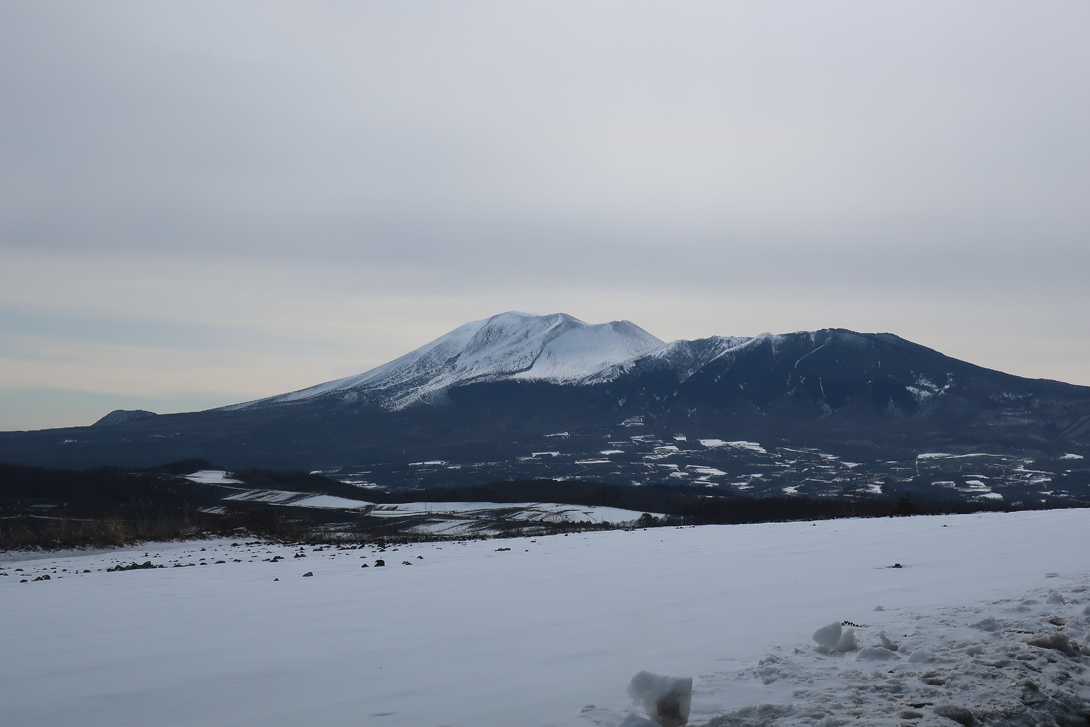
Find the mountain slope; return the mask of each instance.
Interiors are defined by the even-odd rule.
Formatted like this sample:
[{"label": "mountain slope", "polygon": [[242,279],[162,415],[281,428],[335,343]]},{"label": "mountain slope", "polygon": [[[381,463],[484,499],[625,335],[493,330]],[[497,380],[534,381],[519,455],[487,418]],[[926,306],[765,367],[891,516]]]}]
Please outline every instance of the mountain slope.
[{"label": "mountain slope", "polygon": [[750,419],[761,430],[810,425],[827,433],[859,432],[879,438],[918,436],[921,444],[939,438],[1005,442],[1004,446],[1045,446],[1055,438],[1086,442],[1090,388],[1043,380],[1024,379],[963,362],[889,334],[861,334],[839,328],[736,340],[685,377],[677,376],[683,368],[663,364],[655,353],[625,364],[628,374],[606,384],[620,397],[637,399],[648,412],[678,424],[687,419],[709,422],[726,419]]}]

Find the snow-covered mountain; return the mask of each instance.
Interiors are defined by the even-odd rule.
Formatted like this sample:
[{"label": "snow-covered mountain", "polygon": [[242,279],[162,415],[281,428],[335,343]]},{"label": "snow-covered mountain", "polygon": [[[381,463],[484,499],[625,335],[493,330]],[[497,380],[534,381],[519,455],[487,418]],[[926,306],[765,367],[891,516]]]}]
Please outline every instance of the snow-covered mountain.
[{"label": "snow-covered mountain", "polygon": [[458,384],[509,379],[546,381],[559,384],[574,383],[621,363],[662,348],[663,341],[627,320],[591,325],[563,313],[541,316],[511,311],[483,320],[468,323],[401,357],[364,373],[285,394],[224,408],[234,410],[295,402],[333,395],[350,400],[363,397],[386,409],[397,410],[432,398],[447,388]]},{"label": "snow-covered mountain", "polygon": [[[749,451],[764,451],[771,443],[834,454],[854,463],[872,462],[871,479],[898,478],[888,462],[931,452],[1090,457],[1090,388],[1021,378],[962,362],[888,333],[861,333],[840,329],[744,337],[716,337],[665,343],[627,320],[592,326],[565,314],[539,316],[510,312],[466,324],[406,355],[370,371],[287,394],[209,411],[151,416],[116,411],[94,427],[57,431],[0,433],[0,460],[36,465],[85,467],[122,462],[147,466],[199,456],[226,467],[265,467],[313,470],[351,469],[392,487],[481,483],[499,479],[557,477],[615,482],[689,482],[707,476],[749,488],[756,477],[769,484],[776,478],[709,449],[670,442],[756,443]],[[1090,487],[1090,472],[1056,464],[1056,476],[1073,480],[1072,489]],[[799,482],[814,482],[831,473],[827,467],[798,475]],[[439,461],[451,463],[435,470],[426,464]],[[628,451],[646,445],[662,451]],[[903,470],[922,477],[914,465]],[[783,484],[794,494],[797,482]]]}]

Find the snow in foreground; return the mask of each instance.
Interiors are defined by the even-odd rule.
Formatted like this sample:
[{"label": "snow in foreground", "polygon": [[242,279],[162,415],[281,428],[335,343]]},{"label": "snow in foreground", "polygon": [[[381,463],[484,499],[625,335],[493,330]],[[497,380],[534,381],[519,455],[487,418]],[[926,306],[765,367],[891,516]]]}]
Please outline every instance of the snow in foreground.
[{"label": "snow in foreground", "polygon": [[[1090,596],[1090,509],[1047,512],[670,529],[403,546],[383,552],[210,542],[166,544],[94,554],[3,554],[0,596],[5,625],[0,638],[0,724],[215,725],[617,725],[631,708],[624,687],[639,670],[693,679],[692,724],[954,724],[968,709],[977,723],[1017,722],[1090,702],[1086,658],[1070,648],[1086,642]],[[848,620],[862,650],[819,654],[811,635],[823,626]],[[1065,635],[1069,652],[1024,643],[1055,632]],[[107,567],[132,561],[166,565],[161,569],[106,572]],[[898,651],[878,652],[881,631]]]}]

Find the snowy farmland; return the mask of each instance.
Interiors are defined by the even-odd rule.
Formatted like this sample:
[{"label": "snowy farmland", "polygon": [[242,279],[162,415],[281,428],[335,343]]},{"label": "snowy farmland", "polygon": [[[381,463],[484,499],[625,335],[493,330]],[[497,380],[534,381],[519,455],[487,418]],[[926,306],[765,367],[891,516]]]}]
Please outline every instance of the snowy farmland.
[{"label": "snowy farmland", "polygon": [[[224,503],[260,503],[298,508],[326,509],[345,513],[354,511],[370,518],[380,518],[391,522],[393,532],[454,538],[465,538],[505,534],[504,528],[519,528],[521,534],[542,534],[549,531],[541,526],[574,523],[629,525],[637,521],[643,512],[610,507],[534,502],[419,502],[378,504],[364,500],[289,490],[236,487],[245,484],[221,470],[202,470],[184,477],[191,482],[216,486]],[[224,514],[224,505],[203,508],[205,512]]]},{"label": "snowy farmland", "polygon": [[[1043,715],[1090,704],[1090,685],[1080,649],[1090,637],[1090,510],[614,531],[558,536],[353,548],[214,541],[158,544],[105,552],[1,554],[0,724],[107,726],[364,724],[389,726],[616,725],[632,710],[624,687],[639,670],[694,679],[691,724],[838,724],[863,718],[865,724],[954,724],[968,712],[979,725],[1020,709]],[[847,620],[860,648],[823,654],[815,649],[814,631]],[[106,571],[136,561],[164,568]],[[882,632],[898,651],[878,650]]]}]

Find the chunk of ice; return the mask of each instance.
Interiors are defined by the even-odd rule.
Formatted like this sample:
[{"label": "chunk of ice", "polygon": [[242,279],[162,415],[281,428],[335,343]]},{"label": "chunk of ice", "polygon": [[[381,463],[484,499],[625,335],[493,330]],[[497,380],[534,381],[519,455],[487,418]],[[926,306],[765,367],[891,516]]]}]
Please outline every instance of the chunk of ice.
[{"label": "chunk of ice", "polygon": [[836,651],[843,652],[858,650],[860,646],[853,628],[846,628],[843,632],[836,645]]},{"label": "chunk of ice", "polygon": [[840,622],[834,622],[815,631],[812,638],[819,646],[829,650],[835,649],[842,635],[842,626]]},{"label": "chunk of ice", "polygon": [[635,705],[641,709],[651,721],[663,727],[682,727],[688,722],[692,697],[692,678],[681,678],[658,675],[642,670],[634,676],[627,687],[627,692]]},{"label": "chunk of ice", "polygon": [[1047,635],[1028,638],[1024,641],[1029,645],[1059,651],[1073,658],[1078,656],[1078,651],[1077,644],[1072,642],[1070,638],[1064,633],[1058,631]]},{"label": "chunk of ice", "polygon": [[899,646],[889,638],[883,630],[879,634],[880,643],[882,647],[890,651],[894,652],[898,651]]}]

